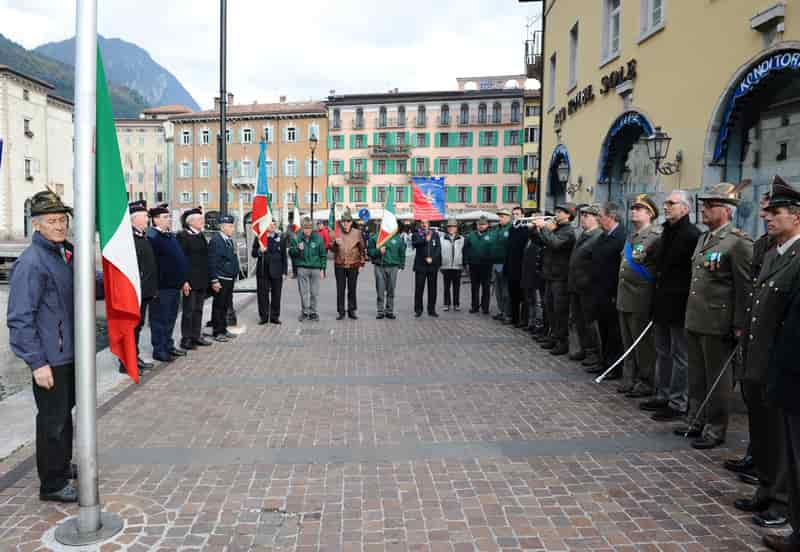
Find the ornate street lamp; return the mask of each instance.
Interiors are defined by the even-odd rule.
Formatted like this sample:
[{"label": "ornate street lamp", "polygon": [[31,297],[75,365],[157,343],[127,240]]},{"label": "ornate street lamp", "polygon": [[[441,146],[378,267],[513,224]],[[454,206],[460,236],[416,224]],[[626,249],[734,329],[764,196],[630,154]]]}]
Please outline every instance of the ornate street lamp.
[{"label": "ornate street lamp", "polygon": [[311,154],[311,193],[310,212],[310,216],[312,223],[312,228],[314,224],[314,187],[315,165],[315,151],[318,144],[318,139],[316,134],[312,134],[310,138],[309,138]]},{"label": "ornate street lamp", "polygon": [[655,163],[655,174],[670,175],[680,171],[680,167],[682,162],[682,152],[679,151],[674,162],[664,162],[668,154],[669,147],[672,139],[667,133],[662,131],[661,127],[656,127],[653,134],[646,139],[649,159]]},{"label": "ornate street lamp", "polygon": [[560,164],[558,165],[557,169],[557,173],[558,179],[560,183],[564,184],[568,181],[570,173],[570,167],[566,162],[562,160]]}]

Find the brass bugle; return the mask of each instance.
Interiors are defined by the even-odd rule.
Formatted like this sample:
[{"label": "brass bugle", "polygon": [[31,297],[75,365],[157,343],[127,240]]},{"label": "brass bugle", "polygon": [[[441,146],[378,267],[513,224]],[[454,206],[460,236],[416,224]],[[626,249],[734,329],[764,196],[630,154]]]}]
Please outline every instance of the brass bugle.
[{"label": "brass bugle", "polygon": [[556,222],[556,218],[553,216],[535,216],[531,217],[527,217],[516,219],[519,224],[528,225],[532,224],[537,221],[540,220],[544,221],[544,223],[551,223]]}]

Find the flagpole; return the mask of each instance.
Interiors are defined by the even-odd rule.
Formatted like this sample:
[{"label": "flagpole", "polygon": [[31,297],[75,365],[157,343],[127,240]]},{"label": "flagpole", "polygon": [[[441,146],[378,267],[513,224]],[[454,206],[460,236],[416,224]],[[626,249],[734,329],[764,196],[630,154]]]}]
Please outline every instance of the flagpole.
[{"label": "flagpole", "polygon": [[99,498],[97,461],[95,311],[95,154],[97,43],[97,0],[77,0],[75,70],[75,108],[74,131],[75,144],[74,193],[75,220],[74,289],[76,396],[78,483],[79,510],[77,518],[69,518],[57,527],[54,537],[62,544],[75,546],[95,543],[113,536],[123,528],[122,520],[114,514],[102,513]]}]

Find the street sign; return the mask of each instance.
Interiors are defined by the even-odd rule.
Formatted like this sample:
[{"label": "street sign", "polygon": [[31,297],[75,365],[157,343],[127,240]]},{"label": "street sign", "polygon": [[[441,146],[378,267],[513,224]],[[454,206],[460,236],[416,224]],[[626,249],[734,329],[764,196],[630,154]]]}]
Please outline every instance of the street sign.
[{"label": "street sign", "polygon": [[363,221],[365,223],[369,221],[370,219],[370,212],[367,208],[363,208],[359,210],[358,215],[359,219]]}]

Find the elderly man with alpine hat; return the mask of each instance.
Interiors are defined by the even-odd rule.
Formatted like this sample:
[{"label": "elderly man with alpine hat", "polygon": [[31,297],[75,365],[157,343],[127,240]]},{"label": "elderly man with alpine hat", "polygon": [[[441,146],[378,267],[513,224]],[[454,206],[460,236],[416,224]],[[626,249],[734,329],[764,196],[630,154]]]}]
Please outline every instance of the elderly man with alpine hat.
[{"label": "elderly man with alpine hat", "polygon": [[212,305],[212,320],[213,336],[216,341],[228,341],[236,336],[227,331],[227,312],[233,308],[233,294],[234,284],[239,272],[239,260],[233,237],[235,228],[234,224],[235,220],[232,215],[222,215],[219,220],[219,231],[211,239],[208,246],[209,268],[209,278],[214,295]]},{"label": "elderly man with alpine hat", "polygon": [[463,250],[463,263],[469,266],[471,289],[471,307],[469,312],[473,314],[480,312],[488,315],[490,299],[492,260],[492,236],[489,227],[489,222],[486,216],[481,216],[477,222],[477,228],[467,236]]},{"label": "elderly man with alpine hat", "polygon": [[540,239],[544,246],[543,265],[543,275],[546,281],[545,296],[545,310],[550,329],[549,339],[540,342],[543,349],[548,349],[554,355],[567,354],[569,349],[568,340],[569,300],[567,285],[570,259],[576,240],[576,234],[571,222],[576,215],[576,206],[572,203],[566,203],[555,206],[555,221],[546,221],[542,218],[534,221]]},{"label": "elderly man with alpine hat", "polygon": [[[652,305],[656,279],[656,263],[658,256],[658,246],[662,232],[662,227],[652,223],[658,218],[659,212],[655,202],[645,194],[638,194],[630,207],[630,217],[634,231],[625,244],[619,271],[619,281],[617,295],[617,305],[623,348],[627,351],[644,331],[651,319]],[[653,332],[649,331],[624,361],[623,370],[623,382],[616,390],[630,398],[648,398],[653,392],[653,377],[656,356]]]},{"label": "elderly man with alpine hat", "polygon": [[[345,314],[352,319],[357,319],[357,282],[359,274],[366,262],[366,245],[361,230],[353,226],[353,219],[350,210],[346,209],[341,218],[341,231],[338,236],[334,238],[331,248],[334,253],[334,274],[336,282],[338,320],[344,319]],[[347,300],[345,305],[345,294]]]},{"label": "elderly man with alpine hat", "polygon": [[[32,369],[34,398],[37,407],[36,424],[36,459],[40,485],[40,500],[62,502],[77,502],[77,490],[71,480],[77,478],[76,468],[71,464],[73,440],[72,409],[75,405],[73,268],[73,245],[67,241],[70,209],[53,191],[41,191],[32,197],[30,207],[34,232],[31,243],[16,260],[11,270],[7,317],[11,350]],[[102,296],[102,281],[98,275],[95,292]]]},{"label": "elderly man with alpine hat", "polygon": [[368,254],[374,265],[377,310],[376,319],[382,319],[386,318],[392,320],[396,319],[394,303],[397,275],[399,270],[404,270],[406,261],[406,244],[400,234],[396,233],[379,248],[377,246],[379,232],[369,238],[367,246]]},{"label": "elderly man with alpine hat", "polygon": [[195,349],[199,346],[208,346],[212,343],[201,336],[202,326],[203,307],[209,282],[209,265],[208,244],[203,233],[205,220],[202,209],[198,207],[184,211],[181,217],[183,230],[176,235],[186,257],[188,267],[187,274],[187,281],[182,288],[181,347],[190,350]]},{"label": "elderly man with alpine hat", "polygon": [[293,265],[297,267],[297,279],[302,311],[299,317],[299,321],[309,320],[318,321],[319,317],[317,309],[320,281],[325,278],[325,272],[327,264],[327,252],[322,237],[313,231],[313,225],[310,217],[305,217],[302,222],[302,231],[293,238],[289,253],[293,260]]},{"label": "elderly man with alpine hat", "polygon": [[689,368],[689,403],[687,417],[688,425],[674,429],[676,434],[692,438],[692,448],[709,449],[724,443],[728,425],[730,396],[733,385],[733,369],[728,365],[737,343],[743,337],[747,322],[746,302],[753,288],[750,278],[753,243],[752,239],[732,224],[735,209],[739,202],[734,185],[721,182],[697,197],[702,203],[702,221],[709,229],[700,237],[692,258],[692,277],[686,313]]},{"label": "elderly man with alpine hat", "polygon": [[511,219],[513,215],[508,209],[501,209],[496,212],[500,222],[492,231],[492,244],[494,263],[493,267],[494,291],[498,309],[498,313],[492,317],[500,322],[511,323],[511,304],[509,287],[505,264],[507,259],[508,245],[512,227]]},{"label": "elderly man with alpine hat", "polygon": [[[135,329],[135,338],[137,349],[137,361],[139,373],[153,368],[153,363],[143,361],[139,353],[139,341],[141,330],[145,323],[148,307],[158,294],[158,267],[155,254],[151,244],[147,237],[148,216],[146,201],[143,200],[129,203],[130,220],[132,227],[140,279],[141,302],[140,307],[140,320]],[[120,373],[128,373],[121,361],[118,369]]]}]

